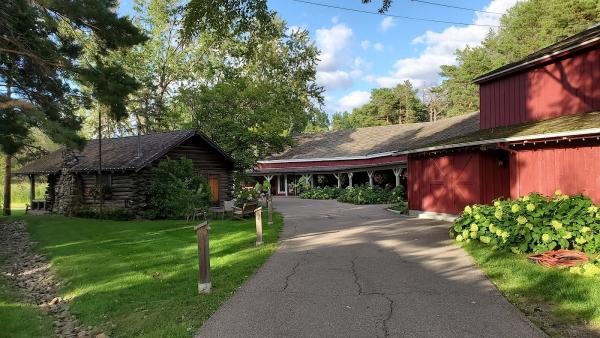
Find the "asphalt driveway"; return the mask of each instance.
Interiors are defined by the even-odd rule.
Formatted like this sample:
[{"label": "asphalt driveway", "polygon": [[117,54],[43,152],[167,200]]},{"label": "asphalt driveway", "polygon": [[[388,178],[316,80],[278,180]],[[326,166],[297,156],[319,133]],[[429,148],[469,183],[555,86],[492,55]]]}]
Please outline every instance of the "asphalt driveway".
[{"label": "asphalt driveway", "polygon": [[279,198],[274,201],[275,208],[285,215],[285,226],[282,234],[281,247],[247,283],[205,323],[198,333],[199,337],[427,337],[539,337],[544,336],[517,309],[505,300],[493,285],[473,263],[471,258],[460,248],[447,239],[448,223],[402,217],[383,210],[382,206],[357,206],[330,201],[315,201],[292,198]]}]

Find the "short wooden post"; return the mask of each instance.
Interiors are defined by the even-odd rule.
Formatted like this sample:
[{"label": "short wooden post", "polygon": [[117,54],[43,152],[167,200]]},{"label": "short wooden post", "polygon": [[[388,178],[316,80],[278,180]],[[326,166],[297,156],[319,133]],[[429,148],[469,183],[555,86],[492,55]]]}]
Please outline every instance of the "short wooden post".
[{"label": "short wooden post", "polygon": [[273,213],[272,198],[269,198],[267,203],[268,207],[268,224],[271,225],[273,224],[273,219],[272,215]]},{"label": "short wooden post", "polygon": [[210,293],[212,288],[210,272],[209,240],[208,235],[208,222],[206,221],[193,228],[197,232],[198,244],[199,273],[198,292],[200,293]]},{"label": "short wooden post", "polygon": [[263,240],[262,221],[262,207],[258,207],[258,208],[254,210],[256,221],[256,246],[259,246],[263,244]]}]

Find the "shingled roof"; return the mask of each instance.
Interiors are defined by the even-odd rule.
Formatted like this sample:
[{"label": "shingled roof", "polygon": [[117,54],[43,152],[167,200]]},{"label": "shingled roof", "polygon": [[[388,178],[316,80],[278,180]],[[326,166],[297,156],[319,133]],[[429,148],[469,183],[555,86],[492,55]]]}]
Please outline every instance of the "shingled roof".
[{"label": "shingled roof", "polygon": [[[178,145],[196,135],[200,137],[224,157],[226,161],[233,163],[232,159],[217,145],[201,132],[193,129],[189,129],[135,136],[102,139],[102,169],[107,170],[140,170]],[[63,149],[59,149],[41,158],[28,163],[14,174],[20,175],[25,174],[47,174],[60,172],[63,164]],[[90,140],[82,151],[75,151],[79,162],[70,170],[74,172],[96,171],[98,167],[98,140]],[[138,141],[141,151],[138,155]]]},{"label": "shingled roof", "polygon": [[447,139],[471,133],[479,129],[479,114],[477,112],[430,122],[394,125],[371,127],[320,133],[303,134],[294,138],[294,145],[279,153],[266,158],[262,162],[266,161],[300,159],[365,157],[394,152],[400,152],[421,147]]}]

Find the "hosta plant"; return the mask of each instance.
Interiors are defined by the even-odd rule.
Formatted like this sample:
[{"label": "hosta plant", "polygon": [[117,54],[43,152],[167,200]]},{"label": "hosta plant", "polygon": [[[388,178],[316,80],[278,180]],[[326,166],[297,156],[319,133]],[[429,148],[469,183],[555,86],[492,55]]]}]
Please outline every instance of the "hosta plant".
[{"label": "hosta plant", "polygon": [[567,196],[558,191],[552,196],[546,196],[535,193],[516,199],[501,199],[494,201],[493,205],[474,205],[465,207],[464,211],[456,220],[450,231],[451,237],[461,242],[478,241],[495,249],[505,249],[517,253],[542,252],[561,248],[579,250],[589,253],[596,253],[600,251],[600,209],[588,198],[582,195]]}]

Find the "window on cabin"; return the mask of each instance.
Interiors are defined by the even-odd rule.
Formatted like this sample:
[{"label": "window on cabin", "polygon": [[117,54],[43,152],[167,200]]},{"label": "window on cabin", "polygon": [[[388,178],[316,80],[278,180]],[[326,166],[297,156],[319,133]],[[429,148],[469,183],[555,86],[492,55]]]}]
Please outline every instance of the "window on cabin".
[{"label": "window on cabin", "polygon": [[103,199],[109,199],[112,195],[112,175],[110,174],[103,174],[100,176],[96,175],[96,186],[95,188],[99,187],[100,191],[96,193],[97,197],[99,197],[100,193],[101,192]]}]

